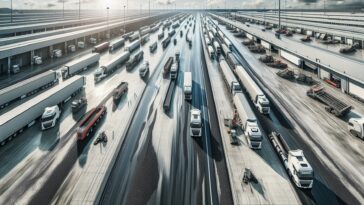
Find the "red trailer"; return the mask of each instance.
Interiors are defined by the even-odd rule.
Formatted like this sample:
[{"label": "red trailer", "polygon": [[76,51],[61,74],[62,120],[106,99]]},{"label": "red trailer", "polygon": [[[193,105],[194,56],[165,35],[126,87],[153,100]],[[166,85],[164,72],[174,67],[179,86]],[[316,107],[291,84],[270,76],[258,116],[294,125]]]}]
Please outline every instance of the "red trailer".
[{"label": "red trailer", "polygon": [[100,53],[108,49],[109,47],[110,42],[109,44],[109,42],[106,42],[102,43],[98,45],[97,45],[93,48],[92,52]]},{"label": "red trailer", "polygon": [[82,120],[79,125],[77,129],[77,137],[79,141],[82,141],[87,137],[93,132],[93,130],[102,117],[106,114],[106,107],[102,105],[92,109]]}]

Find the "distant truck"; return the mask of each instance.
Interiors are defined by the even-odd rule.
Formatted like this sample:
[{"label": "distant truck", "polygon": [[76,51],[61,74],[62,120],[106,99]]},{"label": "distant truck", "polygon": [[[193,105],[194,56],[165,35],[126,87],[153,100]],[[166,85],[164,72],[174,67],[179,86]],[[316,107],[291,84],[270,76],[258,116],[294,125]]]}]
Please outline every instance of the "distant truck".
[{"label": "distant truck", "polygon": [[233,98],[233,101],[240,119],[244,133],[247,138],[248,143],[250,148],[255,149],[261,149],[262,145],[262,135],[260,129],[258,125],[257,119],[253,111],[245,97],[244,94],[240,93],[236,93]]},{"label": "distant truck", "polygon": [[125,51],[127,51],[131,53],[135,50],[140,47],[140,40],[138,40],[134,41],[133,43],[131,43],[125,47]]},{"label": "distant truck", "polygon": [[124,38],[120,38],[110,43],[109,47],[109,51],[112,52],[121,47],[125,45],[125,40]]},{"label": "distant truck", "polygon": [[58,105],[53,105],[55,106],[47,107],[44,110],[44,112],[41,117],[41,126],[42,130],[50,129],[51,128],[55,127],[55,126],[57,122],[60,117],[61,113],[61,111]]},{"label": "distant truck", "polygon": [[155,42],[149,46],[150,53],[153,53],[155,50],[156,52],[156,50],[158,46],[157,42]]},{"label": "distant truck", "polygon": [[130,53],[127,51],[126,51],[121,54],[120,54],[110,61],[103,65],[94,72],[94,79],[96,83],[100,81],[115,71],[116,69],[130,58]]},{"label": "distant truck", "polygon": [[348,124],[348,128],[350,133],[353,135],[362,139],[364,139],[364,118],[350,118]]},{"label": "distant truck", "polygon": [[240,81],[249,95],[251,99],[255,105],[258,109],[260,113],[265,114],[269,114],[270,110],[270,103],[269,101],[263,92],[250,76],[244,68],[240,65],[239,64],[235,70],[234,70],[240,80]]},{"label": "distant truck", "polygon": [[201,137],[202,135],[202,126],[203,126],[202,122],[201,111],[198,109],[191,109],[190,114],[190,133],[191,137]]},{"label": "distant truck", "polygon": [[72,112],[75,113],[81,110],[81,108],[82,108],[87,105],[87,99],[84,97],[81,98],[73,101],[72,100],[71,106]]},{"label": "distant truck", "polygon": [[162,41],[162,46],[164,50],[169,44],[171,40],[171,37],[168,37]]},{"label": "distant truck", "polygon": [[164,66],[163,73],[163,77],[166,78],[168,77],[171,67],[173,63],[173,57],[169,57],[167,61]]},{"label": "distant truck", "polygon": [[77,128],[77,137],[78,141],[82,141],[86,139],[91,134],[96,130],[96,127],[98,123],[103,117],[106,113],[106,107],[104,106],[98,106],[95,108],[91,109],[89,113],[82,119],[78,127]]},{"label": "distant truck", "polygon": [[141,40],[139,41],[141,41],[141,45],[143,45],[148,42],[150,38],[150,34],[148,34],[144,35],[142,38],[141,36]]},{"label": "distant truck", "polygon": [[226,84],[228,88],[230,94],[234,95],[236,93],[241,93],[242,91],[241,87],[238,81],[231,70],[227,63],[224,59],[221,59],[219,63],[220,70],[222,71],[223,77]]},{"label": "distant truck", "polygon": [[164,37],[164,32],[162,30],[162,33],[158,34],[158,40],[165,38]]},{"label": "distant truck", "polygon": [[146,61],[140,66],[139,71],[139,73],[140,77],[144,78],[149,71],[149,63],[150,62]]},{"label": "distant truck", "polygon": [[1,145],[3,145],[14,137],[23,132],[25,129],[34,125],[36,120],[37,119],[42,116],[45,108],[56,105],[61,105],[69,100],[73,96],[80,92],[85,84],[85,78],[82,76],[76,76],[66,81],[61,84],[54,87],[36,96],[30,100],[25,102],[21,105],[3,114],[2,114],[0,122],[0,141]]},{"label": "distant truck", "polygon": [[58,83],[58,80],[57,75],[55,71],[50,70],[45,72],[29,78],[25,80],[12,85],[0,90],[0,109],[2,109],[12,103],[18,100],[23,99],[32,95],[40,91],[48,88],[52,86],[57,83]]},{"label": "distant truck", "polygon": [[140,51],[132,57],[126,62],[126,69],[129,71],[133,69],[143,58],[144,54],[144,53],[142,50]]},{"label": "distant truck", "polygon": [[92,51],[94,53],[101,53],[105,51],[109,48],[109,42],[105,42],[103,43],[102,43],[94,47]]},{"label": "distant truck", "polygon": [[98,62],[100,58],[100,54],[98,53],[90,53],[92,54],[88,54],[82,57],[72,61],[66,64],[61,70],[62,78],[65,79],[66,79],[85,70],[90,66],[95,64],[98,63]]},{"label": "distant truck", "polygon": [[190,72],[185,72],[184,75],[184,83],[183,87],[185,98],[185,100],[192,100],[192,73]]},{"label": "distant truck", "polygon": [[128,83],[126,82],[122,82],[114,89],[113,94],[113,100],[116,101],[120,100],[121,96],[127,92],[128,90]]}]

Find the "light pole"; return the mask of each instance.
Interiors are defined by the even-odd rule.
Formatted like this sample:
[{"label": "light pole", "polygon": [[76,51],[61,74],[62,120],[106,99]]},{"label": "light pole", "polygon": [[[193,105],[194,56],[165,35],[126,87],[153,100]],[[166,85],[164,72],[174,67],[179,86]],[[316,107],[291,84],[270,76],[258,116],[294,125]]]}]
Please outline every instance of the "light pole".
[{"label": "light pole", "polygon": [[11,1],[11,24],[13,21],[13,4],[12,0]]},{"label": "light pole", "polygon": [[281,1],[279,0],[279,12],[278,10],[279,14],[279,23],[278,30],[282,29],[281,28]]},{"label": "light pole", "polygon": [[81,0],[79,0],[79,21],[81,18]]},{"label": "light pole", "polygon": [[62,1],[63,5],[63,20],[64,18],[64,6],[65,0]]},{"label": "light pole", "polygon": [[124,35],[125,33],[125,28],[126,18],[126,14],[125,16],[126,12],[125,14],[126,9],[125,11],[126,6],[124,4]]},{"label": "light pole", "polygon": [[110,38],[110,34],[109,25],[109,7],[105,8],[107,9],[107,26],[108,36],[106,37]]}]

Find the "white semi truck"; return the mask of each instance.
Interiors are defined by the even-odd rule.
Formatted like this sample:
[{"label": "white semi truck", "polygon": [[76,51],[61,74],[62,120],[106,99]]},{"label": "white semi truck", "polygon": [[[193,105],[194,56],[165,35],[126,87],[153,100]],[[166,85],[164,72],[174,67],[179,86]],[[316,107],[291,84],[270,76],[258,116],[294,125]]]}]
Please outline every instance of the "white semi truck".
[{"label": "white semi truck", "polygon": [[177,78],[178,72],[178,62],[177,64],[176,62],[172,64],[170,72],[170,76],[172,80],[175,80]]},{"label": "white semi truck", "polygon": [[241,93],[242,91],[241,87],[238,81],[234,75],[232,71],[227,63],[224,59],[221,59],[219,63],[219,66],[222,72],[224,80],[229,90],[229,93],[233,95],[236,93]]},{"label": "white semi truck", "polygon": [[98,53],[91,53],[72,61],[66,64],[61,70],[62,78],[65,79],[66,79],[85,70],[90,66],[95,64],[99,61],[100,57],[100,54]]},{"label": "white semi truck", "polygon": [[41,90],[46,89],[50,87],[56,83],[58,83],[58,79],[55,71],[50,70],[50,71],[45,72],[40,74],[33,77],[28,78],[27,80],[21,81],[17,83],[0,90],[0,109],[1,109],[7,106],[11,103],[17,100],[25,98],[34,94]]},{"label": "white semi truck", "polygon": [[263,92],[246,71],[241,65],[237,65],[235,71],[242,84],[253,102],[258,109],[260,113],[265,114],[269,114],[270,110],[270,103]]},{"label": "white semi truck", "polygon": [[55,127],[55,126],[57,122],[60,117],[61,113],[61,111],[58,105],[54,105],[54,106],[47,107],[44,109],[44,113],[42,114],[41,121],[41,126],[42,130],[50,129],[51,128]]},{"label": "white semi truck", "polygon": [[86,81],[83,76],[76,76],[36,96],[32,99],[23,103],[22,105],[15,108],[3,114],[0,119],[0,144],[3,145],[14,137],[21,133],[28,127],[34,125],[36,119],[38,119],[43,113],[45,108],[48,107],[61,104],[68,101],[69,99],[80,91],[81,91]]},{"label": "white semi truck", "polygon": [[114,41],[110,43],[109,47],[109,51],[112,52],[119,48],[120,47],[124,46],[125,42],[125,39],[124,38],[120,38],[116,40],[114,40]]},{"label": "white semi truck", "polygon": [[350,133],[353,135],[362,139],[364,139],[364,118],[350,118],[348,124],[348,128]]},{"label": "white semi truck", "polygon": [[203,123],[202,125],[201,111],[198,109],[191,109],[190,114],[190,135],[193,137],[201,137],[202,135],[202,129]]},{"label": "white semi truck", "polygon": [[184,75],[184,84],[183,91],[184,89],[185,100],[192,100],[192,73],[190,72],[185,72]]},{"label": "white semi truck", "polygon": [[244,133],[247,138],[248,143],[250,148],[255,149],[261,149],[262,139],[262,135],[255,115],[248,102],[243,93],[236,93],[233,98],[233,101],[240,119]]},{"label": "white semi truck", "polygon": [[114,72],[118,67],[119,66],[126,62],[130,57],[130,52],[126,51],[125,51],[114,58],[110,61],[103,65],[94,72],[94,79],[96,83],[100,81],[106,77],[110,74]]}]

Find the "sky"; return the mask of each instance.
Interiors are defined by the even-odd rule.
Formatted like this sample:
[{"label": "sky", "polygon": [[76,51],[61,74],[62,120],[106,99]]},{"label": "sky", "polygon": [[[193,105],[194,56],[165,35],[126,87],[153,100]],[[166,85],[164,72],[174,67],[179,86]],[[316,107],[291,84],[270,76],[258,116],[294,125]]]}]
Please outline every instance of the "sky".
[{"label": "sky", "polygon": [[[170,9],[175,7],[183,9],[194,8],[214,8],[212,9],[221,8],[219,9],[227,8],[250,9],[276,8],[278,0],[150,0],[151,9]],[[13,0],[13,9],[62,9],[63,1],[65,2],[65,9],[73,9],[78,8],[78,2],[81,1],[81,7],[84,9],[93,9],[97,8],[100,9],[105,8],[108,6],[112,9],[118,9],[125,5],[127,0]],[[364,0],[281,0],[282,8],[305,8],[309,9],[320,8],[362,8],[364,11]],[[148,0],[128,0],[128,5],[129,9],[148,9]],[[10,7],[10,0],[0,0],[0,8]]]}]

